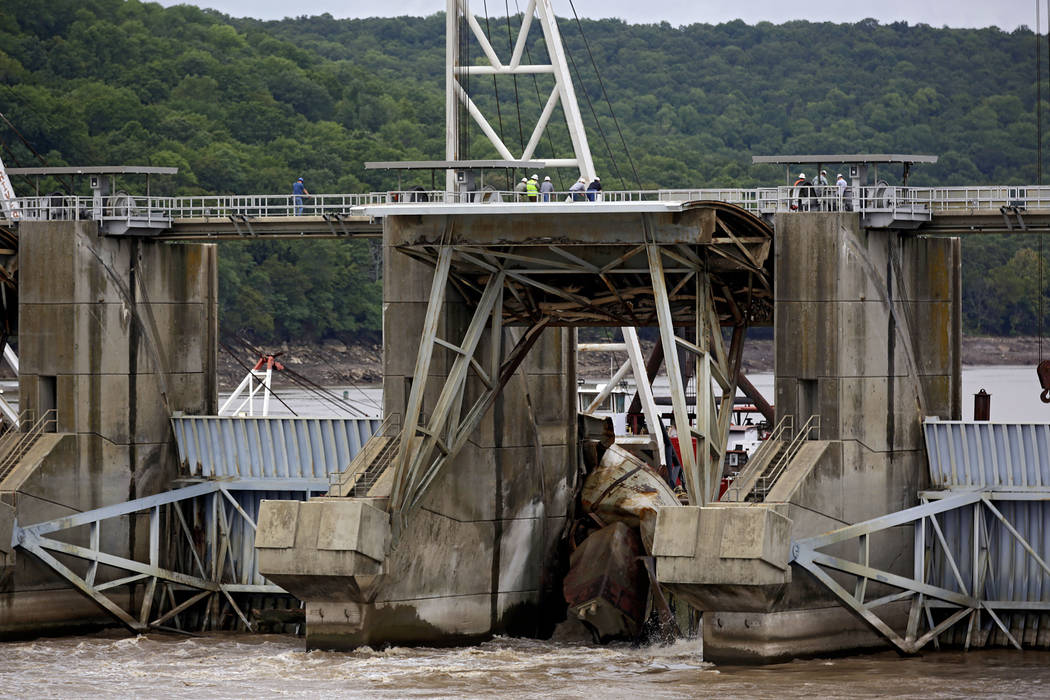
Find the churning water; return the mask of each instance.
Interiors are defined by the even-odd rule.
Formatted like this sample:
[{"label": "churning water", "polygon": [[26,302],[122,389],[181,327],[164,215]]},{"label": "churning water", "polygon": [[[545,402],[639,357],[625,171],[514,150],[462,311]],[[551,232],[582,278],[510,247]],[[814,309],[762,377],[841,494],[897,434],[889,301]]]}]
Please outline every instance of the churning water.
[{"label": "churning water", "polygon": [[[642,698],[854,698],[897,697],[930,700],[976,696],[1029,699],[1050,696],[1050,652],[987,650],[966,653],[931,651],[915,658],[901,658],[891,652],[831,659],[802,660],[761,667],[721,667],[702,662],[697,641],[682,640],[670,646],[593,645],[501,638],[475,646],[446,649],[418,648],[360,649],[353,652],[306,651],[304,639],[292,636],[213,634],[191,637],[162,634],[130,636],[114,630],[99,635],[0,643],[0,698],[97,698],[101,697],[226,698],[312,697],[385,698]],[[1039,403],[1035,372],[1029,367],[982,367],[963,370],[965,417],[972,416],[972,394],[982,387],[992,393],[992,418],[1001,421],[1050,421],[1050,407]],[[299,414],[328,414],[333,404],[305,392],[287,395],[288,405]],[[347,398],[374,415],[382,392],[370,387],[367,398],[349,389]],[[751,380],[768,396],[772,395],[772,375],[754,375]],[[341,398],[344,388],[332,390]]]},{"label": "churning water", "polygon": [[981,651],[966,653],[934,652],[903,660],[890,652],[845,658],[806,660],[761,667],[719,667],[700,661],[696,642],[684,640],[667,647],[598,646],[500,638],[476,646],[447,649],[395,647],[380,651],[365,648],[352,652],[306,652],[302,639],[289,636],[244,636],[215,634],[191,638],[159,634],[131,637],[112,634],[0,644],[0,698],[87,698],[110,697],[216,698],[323,697],[370,698],[644,698],[857,698],[890,697],[936,699],[978,696],[1027,699],[1050,696],[1050,652]]}]

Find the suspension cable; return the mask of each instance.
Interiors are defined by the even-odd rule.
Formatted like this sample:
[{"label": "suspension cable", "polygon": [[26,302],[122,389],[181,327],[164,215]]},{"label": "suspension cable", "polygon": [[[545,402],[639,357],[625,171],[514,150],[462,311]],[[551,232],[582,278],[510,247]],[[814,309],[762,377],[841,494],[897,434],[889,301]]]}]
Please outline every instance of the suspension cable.
[{"label": "suspension cable", "polygon": [[[496,73],[494,72],[492,77],[496,103],[500,139],[505,142],[504,135],[504,130],[501,112],[500,100]],[[486,33],[486,37],[491,46],[492,40],[489,15],[487,9],[487,0],[483,0],[483,8],[485,13]]]},{"label": "suspension cable", "polygon": [[[620,182],[621,189],[626,190],[626,186],[617,162],[613,155],[604,130],[594,108],[588,92],[583,85],[582,76],[572,56],[571,52],[566,51],[565,53],[568,57],[576,76],[580,89],[583,93],[586,99],[589,109],[596,124],[612,165]],[[641,189],[640,182],[639,189]]]},{"label": "suspension cable", "polygon": [[[539,105],[543,105],[544,101],[539,90],[537,74],[533,73],[532,76],[538,103]],[[549,147],[551,151],[552,157],[556,153],[550,131],[549,129],[545,129]],[[564,192],[566,190],[560,169],[556,169],[555,173],[558,179],[559,185],[559,190]],[[524,46],[528,62],[532,64],[531,52],[528,45],[528,37],[525,38]],[[522,14],[522,27],[524,24],[524,15],[518,6],[518,0],[515,0],[516,11]],[[566,121],[566,130],[568,133],[568,125]]]},{"label": "suspension cable", "polygon": [[[47,161],[33,146],[26,138],[4,114],[0,112],[0,120],[7,124],[36,159],[44,166],[48,165]],[[64,182],[60,177],[55,176],[58,181],[66,187],[69,194],[73,194],[73,182],[71,177],[68,182]]]},{"label": "suspension cable", "polygon": [[[332,405],[341,410],[348,410],[363,417],[367,415],[348,401],[339,397],[321,385],[285,366],[282,372],[295,383],[314,395],[321,401]],[[261,356],[268,355],[242,338],[238,337],[238,341],[245,347],[255,354]],[[357,389],[363,394],[363,390]]]},{"label": "suspension cable", "polygon": [[[226,344],[220,342],[219,345],[239,364],[248,372],[253,372],[252,368],[248,367]],[[270,394],[288,410],[295,416],[299,415],[283,400],[279,396],[271,387],[269,390]]]},{"label": "suspension cable", "polygon": [[[517,112],[517,118],[519,134],[519,141],[522,152],[524,152],[525,145],[520,108],[520,99],[518,91],[517,73],[512,74],[515,97],[515,104]],[[509,10],[509,0],[505,0],[505,8],[507,19],[506,23],[508,42],[508,51],[512,56],[514,43],[512,35],[511,22],[511,16]]]},{"label": "suspension cable", "polygon": [[635,178],[638,187],[641,189],[642,185],[618,120],[616,117],[610,100],[588,42],[583,31],[582,25],[574,6],[573,0],[569,0],[574,17],[597,77],[605,100],[610,110],[611,115],[620,137],[621,142]]}]

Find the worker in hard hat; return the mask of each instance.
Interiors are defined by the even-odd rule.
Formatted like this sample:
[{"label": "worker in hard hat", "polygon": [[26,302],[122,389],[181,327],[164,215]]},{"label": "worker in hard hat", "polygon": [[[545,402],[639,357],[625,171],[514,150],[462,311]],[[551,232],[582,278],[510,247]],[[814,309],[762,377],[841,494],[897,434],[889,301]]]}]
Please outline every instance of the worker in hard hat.
[{"label": "worker in hard hat", "polygon": [[526,184],[526,194],[528,201],[533,202],[538,201],[539,191],[539,182],[537,174],[533,174]]},{"label": "worker in hard hat", "polygon": [[581,176],[569,189],[570,194],[573,201],[584,201],[586,197],[585,190],[586,192],[587,182],[585,178]]},{"label": "worker in hard hat", "polygon": [[540,190],[542,201],[547,202],[551,201],[551,195],[554,191],[554,187],[552,182],[550,176],[545,176],[544,180],[540,185]]},{"label": "worker in hard hat", "polygon": [[593,201],[600,200],[602,188],[600,177],[596,176],[590,183],[587,188],[587,196],[589,201]]},{"label": "worker in hard hat", "polygon": [[528,179],[523,176],[520,181],[514,188],[515,196],[515,201],[520,201],[523,199],[527,189],[527,185]]},{"label": "worker in hard hat", "polygon": [[796,180],[793,184],[791,210],[802,210],[807,208],[809,195],[810,185],[804,172],[800,172]]}]

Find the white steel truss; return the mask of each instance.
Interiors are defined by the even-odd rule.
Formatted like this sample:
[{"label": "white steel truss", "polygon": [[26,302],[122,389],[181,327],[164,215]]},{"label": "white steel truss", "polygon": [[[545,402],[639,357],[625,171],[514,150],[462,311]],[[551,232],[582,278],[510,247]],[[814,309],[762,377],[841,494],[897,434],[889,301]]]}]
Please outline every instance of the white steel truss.
[{"label": "white steel truss", "polygon": [[[1050,571],[1041,542],[1034,545],[1022,532],[1023,522],[1015,525],[1003,513],[1004,504],[1015,502],[1044,502],[1050,495],[1046,488],[1030,488],[1013,491],[989,489],[922,493],[923,504],[792,543],[792,562],[808,571],[837,597],[838,601],[903,654],[915,654],[930,642],[939,647],[938,638],[962,620],[967,620],[964,646],[969,649],[980,626],[982,614],[986,614],[1010,644],[1019,650],[1022,646],[1000,614],[1050,613],[1050,603],[1039,595],[1024,597],[995,584],[995,566],[1008,566],[1007,573],[1015,579],[1050,577]],[[913,529],[913,571],[911,577],[870,566],[870,536],[909,524]],[[886,605],[907,599],[911,603],[906,630],[899,632],[875,611]],[[858,555],[855,560],[819,551],[856,539]],[[964,526],[948,531],[944,518],[953,515]],[[881,586],[883,594],[871,599],[869,586]],[[853,590],[848,590],[845,579],[852,576]]]},{"label": "white steel truss", "polygon": [[[547,167],[575,167],[589,183],[596,175],[571,76],[556,19],[550,0],[529,0],[523,14],[522,22],[512,54],[506,62],[501,60],[469,6],[469,0],[448,0],[446,14],[446,160],[459,161],[459,107],[463,106],[503,159],[510,161],[531,161],[558,103],[562,106],[574,152],[574,158],[544,158]],[[525,75],[539,73],[552,75],[555,83],[520,158],[516,158],[464,88],[460,77],[487,75]],[[546,64],[522,63],[522,58],[534,18],[541,27],[550,62]],[[461,65],[459,53],[461,16],[464,20],[484,55],[488,65]],[[455,191],[455,171],[450,169],[447,173],[447,191]]]},{"label": "white steel truss", "polygon": [[[179,618],[201,602],[205,604],[204,614],[196,617],[198,629],[218,629],[224,606],[250,631],[254,626],[233,597],[239,594],[287,594],[282,588],[259,577],[252,569],[251,542],[237,536],[236,518],[244,518],[245,526],[254,531],[257,525],[232,494],[238,491],[299,491],[306,495],[325,491],[327,484],[320,479],[209,481],[24,527],[14,526],[11,543],[39,559],[130,630],[139,633],[154,629],[188,630],[189,622]],[[106,552],[102,545],[101,529],[108,520],[119,526],[134,514],[146,512],[149,518],[148,551],[144,560]],[[181,507],[196,502],[210,513],[200,542]],[[76,540],[79,528],[87,528],[87,547],[50,536],[57,532]],[[130,608],[125,610],[112,595],[124,589]],[[88,563],[85,569],[59,560],[55,555]],[[100,565],[121,574],[101,580]],[[135,593],[138,586],[145,586],[140,597]]]}]

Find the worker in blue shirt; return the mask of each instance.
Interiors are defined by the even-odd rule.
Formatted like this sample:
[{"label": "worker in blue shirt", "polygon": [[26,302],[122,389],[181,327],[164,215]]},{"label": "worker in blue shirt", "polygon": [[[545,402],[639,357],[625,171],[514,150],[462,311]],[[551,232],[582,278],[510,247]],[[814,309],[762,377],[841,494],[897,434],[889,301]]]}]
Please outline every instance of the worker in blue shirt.
[{"label": "worker in blue shirt", "polygon": [[295,212],[295,216],[302,215],[304,209],[303,202],[303,196],[311,196],[307,189],[305,187],[303,178],[299,177],[293,184],[292,193],[294,198]]}]

